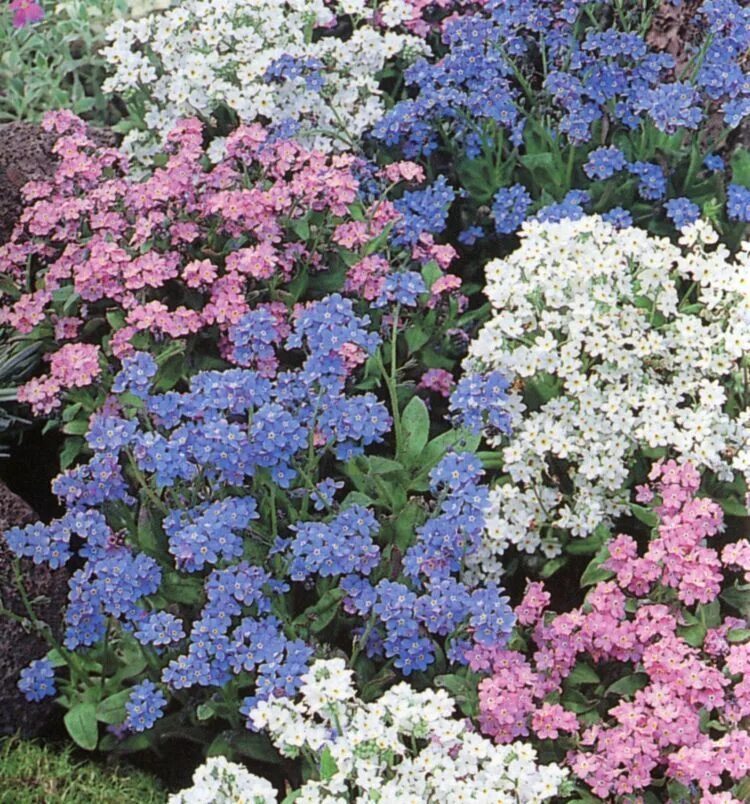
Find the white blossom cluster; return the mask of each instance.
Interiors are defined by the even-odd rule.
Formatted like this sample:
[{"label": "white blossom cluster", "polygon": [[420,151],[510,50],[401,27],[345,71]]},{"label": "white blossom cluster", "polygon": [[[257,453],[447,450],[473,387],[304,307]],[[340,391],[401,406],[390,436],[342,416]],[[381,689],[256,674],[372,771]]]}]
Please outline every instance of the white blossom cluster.
[{"label": "white blossom cluster", "polygon": [[240,804],[276,804],[277,800],[276,791],[269,781],[250,773],[242,766],[228,761],[223,757],[211,757],[194,772],[193,779],[193,787],[189,788],[169,797],[168,804]]},{"label": "white blossom cluster", "polygon": [[[387,0],[373,17],[373,4],[362,0],[187,0],[164,12],[112,24],[107,33],[110,45],[102,51],[114,73],[104,82],[104,92],[123,94],[135,119],[141,118],[144,129],[134,129],[126,136],[125,145],[141,161],[154,153],[179,118],[198,115],[208,119],[221,108],[229,107],[243,123],[299,124],[297,135],[309,145],[330,149],[348,148],[385,113],[377,77],[388,61],[398,56],[409,60],[425,50],[425,42],[403,30],[402,24],[413,12],[406,0]],[[333,29],[342,21],[341,31]]]},{"label": "white blossom cluster", "polygon": [[629,471],[639,457],[654,458],[661,452],[685,459],[727,481],[737,472],[750,479],[749,421],[741,386],[742,357],[750,348],[750,243],[733,259],[707,223],[699,222],[683,231],[680,247],[635,228],[618,230],[594,215],[580,220],[555,223],[528,222],[522,229],[520,247],[508,257],[488,264],[486,294],[495,312],[472,344],[464,367],[470,371],[499,370],[514,384],[509,406],[512,418],[511,435],[489,439],[500,450],[504,480],[492,490],[483,548],[471,560],[475,573],[493,576],[502,571],[500,558],[510,545],[531,554],[541,549],[548,558],[558,554],[560,530],[579,538],[591,534],[601,522],[608,526],[629,501]]},{"label": "white blossom cluster", "polygon": [[[356,697],[351,674],[342,659],[318,660],[304,678],[299,701],[281,697],[260,702],[250,716],[256,728],[266,730],[281,754],[290,757],[306,756],[318,768],[317,779],[308,780],[294,796],[295,804],[315,804],[322,802],[400,804],[454,804],[463,800],[484,804],[532,804],[548,800],[558,793],[567,773],[556,765],[538,766],[535,750],[524,742],[497,746],[468,728],[465,721],[454,719],[454,704],[445,690],[417,692],[402,682],[373,703],[364,703]],[[239,773],[235,800],[266,804],[275,798],[261,798],[258,777],[248,781]],[[202,804],[204,799],[181,798],[169,804]]]}]

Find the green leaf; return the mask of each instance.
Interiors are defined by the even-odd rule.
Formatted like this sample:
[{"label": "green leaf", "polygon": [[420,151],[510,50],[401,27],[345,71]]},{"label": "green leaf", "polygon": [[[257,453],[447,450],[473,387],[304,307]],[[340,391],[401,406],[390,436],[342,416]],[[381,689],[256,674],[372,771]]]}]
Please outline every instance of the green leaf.
[{"label": "green leaf", "polygon": [[596,672],[588,664],[579,662],[575,666],[567,678],[568,682],[576,686],[582,684],[596,684],[600,683],[600,679]]},{"label": "green leaf", "polygon": [[631,513],[639,520],[651,528],[658,526],[659,519],[656,513],[650,509],[644,507],[635,503],[631,503],[630,506]]},{"label": "green leaf", "polygon": [[606,689],[605,696],[610,694],[624,697],[632,695],[637,691],[647,686],[649,679],[648,675],[644,673],[635,673],[624,677],[614,682]]},{"label": "green leaf", "polygon": [[596,703],[589,700],[577,690],[573,689],[568,689],[563,695],[561,699],[564,708],[577,714],[588,712],[596,706]]},{"label": "green leaf", "polygon": [[215,713],[214,707],[209,703],[204,703],[199,705],[196,709],[196,716],[199,721],[204,721],[209,720],[214,717]]},{"label": "green leaf", "polygon": [[481,441],[481,437],[455,430],[449,430],[430,441],[424,449],[420,464],[428,471],[448,452],[452,449],[463,451],[475,452]]},{"label": "green leaf", "polygon": [[125,706],[130,696],[130,690],[124,690],[110,696],[99,703],[96,709],[96,719],[107,724],[120,724],[126,719],[126,713]]},{"label": "green leaf", "polygon": [[430,334],[420,327],[416,325],[411,325],[406,331],[405,337],[410,354],[412,354],[420,349],[424,344],[428,342],[430,338]]},{"label": "green leaf", "polygon": [[732,178],[733,183],[741,185],[746,188],[750,188],[750,153],[745,149],[741,148],[736,150],[731,160]]},{"label": "green leaf", "polygon": [[605,581],[613,577],[614,573],[610,570],[602,567],[601,564],[609,558],[609,552],[606,542],[597,552],[585,569],[580,580],[580,586],[583,588]]},{"label": "green leaf", "polygon": [[737,500],[733,498],[728,498],[724,499],[720,499],[717,501],[726,515],[738,517],[748,517],[749,513],[747,508]]},{"label": "green leaf", "polygon": [[548,560],[543,566],[539,574],[541,578],[545,579],[549,578],[557,572],[568,563],[568,558],[565,556],[558,556],[558,557]]},{"label": "green leaf", "polygon": [[328,781],[333,778],[338,771],[338,767],[331,753],[330,748],[326,747],[323,752],[320,759],[320,773],[322,782]]},{"label": "green leaf", "polygon": [[83,420],[79,419],[66,423],[61,431],[67,435],[84,436],[88,431],[89,427],[88,420]]},{"label": "green leaf", "polygon": [[609,528],[601,523],[591,535],[585,538],[577,538],[571,541],[566,547],[566,553],[573,555],[580,555],[595,554],[608,539],[610,535]]},{"label": "green leaf", "polygon": [[232,748],[242,755],[251,759],[263,762],[276,764],[280,761],[278,753],[273,746],[268,738],[263,733],[249,734],[239,734],[233,733],[230,738],[230,743]]},{"label": "green leaf", "polygon": [[733,643],[743,643],[750,640],[750,629],[738,628],[740,629],[733,629],[728,631],[726,637],[728,642]]},{"label": "green leaf", "polygon": [[720,596],[724,601],[734,608],[744,616],[750,616],[750,585],[736,585],[723,591]]},{"label": "green leaf", "polygon": [[419,460],[428,441],[430,426],[430,417],[426,405],[420,397],[414,396],[403,411],[401,422],[405,438],[403,446],[404,455],[412,462]]},{"label": "green leaf", "polygon": [[681,638],[691,646],[698,648],[702,646],[705,640],[706,634],[706,628],[701,622],[697,622],[684,628],[679,628],[678,632]]},{"label": "green leaf", "polygon": [[186,577],[175,572],[171,572],[166,575],[162,583],[160,590],[164,596],[168,598],[171,602],[182,603],[188,605],[196,604],[201,600],[203,587],[200,581],[196,579]]},{"label": "green leaf", "polygon": [[372,456],[367,461],[372,474],[380,475],[384,476],[395,473],[404,472],[404,467],[400,462],[377,456]]},{"label": "green leaf", "polygon": [[706,629],[718,627],[721,622],[720,602],[716,599],[707,604],[702,604],[697,607],[697,614],[700,622]]},{"label": "green leaf", "polygon": [[69,710],[64,717],[64,722],[68,733],[75,743],[85,750],[92,751],[96,749],[98,740],[97,708],[94,703],[83,702],[78,704]]}]

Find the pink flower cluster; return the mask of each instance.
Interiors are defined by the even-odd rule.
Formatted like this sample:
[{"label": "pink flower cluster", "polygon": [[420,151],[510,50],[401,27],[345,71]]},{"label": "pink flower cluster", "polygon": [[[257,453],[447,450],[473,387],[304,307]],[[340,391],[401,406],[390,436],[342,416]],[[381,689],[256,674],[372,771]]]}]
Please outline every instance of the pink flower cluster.
[{"label": "pink flower cluster", "polygon": [[[696,602],[707,603],[716,598],[722,582],[721,565],[717,551],[702,545],[705,539],[716,534],[722,528],[723,518],[721,507],[709,499],[694,497],[700,485],[700,475],[694,467],[670,462],[653,466],[649,478],[656,484],[661,503],[654,509],[661,521],[657,537],[650,542],[645,555],[639,558],[637,542],[628,535],[619,535],[609,545],[610,559],[602,566],[615,572],[620,587],[636,595],[647,595],[655,583],[676,589],[679,600],[690,606]],[[637,489],[638,502],[651,502],[654,491],[648,487]]]},{"label": "pink flower cluster", "polygon": [[442,12],[442,16],[448,19],[460,12],[467,13],[481,9],[486,4],[487,0],[406,0],[406,5],[412,6],[412,17],[404,23],[408,29],[417,35],[426,36],[434,29],[436,23],[429,21],[436,18],[436,12]]},{"label": "pink flower cluster", "polygon": [[[516,611],[519,630],[529,649],[477,649],[469,656],[472,670],[490,674],[479,684],[480,728],[501,743],[530,735],[553,740],[569,734],[566,761],[577,777],[605,800],[640,794],[659,778],[701,789],[701,801],[734,802],[732,795],[716,790],[743,779],[750,770],[750,736],[742,723],[750,714],[750,644],[742,642],[745,621],[730,617],[720,620],[718,596],[722,588],[722,570],[750,568],[750,543],[727,546],[721,558],[703,542],[723,528],[722,510],[710,500],[696,496],[700,478],[692,466],[669,462],[655,466],[650,476],[652,485],[639,491],[641,501],[654,500],[654,509],[660,519],[656,536],[640,559],[635,541],[620,535],[612,544],[611,557],[601,565],[615,573],[615,579],[602,581],[592,589],[582,607],[558,616],[548,612],[549,596],[541,583],[529,583],[523,600]],[[685,608],[699,602],[712,607],[714,627],[707,629]],[[579,685],[593,694],[586,696],[577,690]]]},{"label": "pink flower cluster", "polygon": [[[3,307],[1,320],[25,335],[38,332],[42,324],[52,324],[58,341],[77,339],[87,320],[96,317],[112,329],[100,339],[105,357],[122,358],[138,347],[158,352],[160,342],[194,336],[212,327],[212,341],[223,344],[223,356],[231,359],[231,327],[258,304],[283,302],[289,308],[302,299],[308,274],[330,270],[345,292],[371,302],[382,290],[387,276],[414,261],[434,261],[445,269],[456,253],[425,235],[411,255],[392,251],[386,242],[373,254],[368,245],[399,218],[393,204],[383,196],[368,204],[359,200],[359,161],[351,155],[327,155],[286,140],[271,141],[260,125],[242,126],[227,139],[226,158],[211,168],[204,149],[202,125],[196,120],[184,120],[169,134],[167,164],[143,180],[130,175],[126,157],[116,149],[94,146],[83,122],[67,111],[48,114],[43,126],[60,135],[53,149],[60,163],[52,179],[29,183],[23,190],[27,205],[10,241],[0,248],[0,271],[22,286],[30,264],[36,287]],[[57,405],[52,393],[66,387],[63,376],[34,381],[21,393],[37,413],[47,413]],[[410,162],[398,162],[380,171],[383,183],[423,180],[422,169]],[[434,307],[459,294],[459,277],[443,275],[435,283],[429,304]],[[288,287],[297,278],[294,293]]]},{"label": "pink flower cluster", "polygon": [[36,411],[43,414],[49,413],[57,407],[61,390],[66,389],[86,387],[95,381],[101,374],[101,367],[99,361],[100,347],[96,345],[70,343],[64,345],[49,357],[50,371],[46,377],[33,379],[19,389],[18,398],[20,402],[29,404]]},{"label": "pink flower cluster", "polygon": [[45,16],[44,10],[38,0],[10,0],[9,8],[13,15],[12,20],[13,27],[21,28],[33,23],[41,21]]}]

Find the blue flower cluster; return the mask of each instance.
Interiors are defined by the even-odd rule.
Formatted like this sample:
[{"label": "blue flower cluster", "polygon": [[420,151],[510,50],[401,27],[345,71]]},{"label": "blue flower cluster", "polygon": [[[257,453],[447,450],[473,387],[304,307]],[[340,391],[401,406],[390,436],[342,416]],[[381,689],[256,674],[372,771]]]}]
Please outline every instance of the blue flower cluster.
[{"label": "blue flower cluster", "polygon": [[228,561],[242,557],[243,543],[240,533],[248,531],[250,521],[258,517],[256,501],[251,497],[234,497],[221,500],[202,503],[194,508],[173,511],[164,519],[163,528],[169,539],[169,551],[175,558],[177,567],[188,572],[201,571],[206,563],[214,565],[221,560]]},{"label": "blue flower cluster", "polygon": [[510,420],[506,405],[508,385],[506,378],[497,370],[483,374],[469,374],[460,379],[450,398],[450,410],[459,424],[478,435],[488,428],[505,433],[509,432]]},{"label": "blue flower cluster", "polygon": [[424,233],[436,234],[442,232],[445,227],[449,208],[455,198],[455,192],[444,176],[440,176],[435,182],[423,189],[405,192],[401,198],[394,202],[395,209],[402,217],[394,226],[393,242],[397,245],[415,245]]},{"label": "blue flower cluster", "polygon": [[151,680],[145,680],[132,688],[131,692],[125,707],[127,715],[124,725],[129,731],[140,732],[150,729],[162,715],[168,701],[162,692]]},{"label": "blue flower cluster", "polygon": [[300,78],[304,78],[306,87],[309,91],[320,92],[325,85],[325,78],[322,72],[325,66],[319,59],[311,58],[304,59],[284,53],[269,65],[264,76],[265,81],[270,83],[274,81],[281,82],[289,81]]},{"label": "blue flower cluster", "polygon": [[54,669],[48,658],[34,660],[25,668],[21,672],[18,687],[29,701],[36,702],[56,694],[55,677]]},{"label": "blue flower cluster", "polygon": [[327,577],[357,572],[367,576],[380,560],[380,552],[372,540],[378,529],[378,523],[371,511],[355,505],[343,511],[330,522],[304,522],[294,526],[295,536],[289,545],[290,555],[289,574],[292,581],[300,581],[312,575]]},{"label": "blue flower cluster", "polygon": [[[113,638],[145,653],[149,666],[129,693],[120,733],[149,731],[165,713],[171,694],[184,689],[197,697],[231,686],[243,714],[270,696],[295,694],[316,650],[316,637],[330,622],[315,609],[324,595],[331,612],[343,610],[347,628],[370,657],[385,656],[405,675],[429,668],[445,646],[452,661],[464,661],[466,649],[477,642],[504,645],[514,620],[500,589],[470,585],[461,580],[466,555],[479,546],[488,499],[480,462],[468,453],[449,453],[430,472],[430,495],[410,499],[415,518],[395,549],[391,535],[398,512],[381,520],[377,503],[369,497],[335,500],[344,483],[327,472],[383,441],[393,425],[386,407],[373,392],[353,392],[353,371],[375,353],[380,341],[368,318],[355,315],[352,302],[335,294],[295,310],[290,323],[281,325],[262,307],[239,321],[230,334],[231,347],[249,366],[196,374],[181,391],[154,392],[157,363],[140,352],[124,359],[115,380],[116,393],[92,420],[86,439],[91,458],[54,481],[68,511],[50,524],[9,530],[7,541],[16,554],[60,568],[75,554],[82,564],[72,573],[64,636],[66,649],[82,652]],[[505,380],[497,373],[460,381],[450,405],[459,426],[475,430],[508,428]],[[48,663],[35,663],[24,671],[20,686],[32,700],[54,692],[54,672]]]},{"label": "blue flower cluster", "polygon": [[342,579],[341,587],[346,593],[344,605],[348,612],[370,620],[370,626],[358,629],[368,655],[388,657],[406,675],[427,669],[435,659],[435,637],[450,637],[448,655],[451,661],[462,662],[467,648],[474,642],[486,644],[504,644],[513,626],[514,618],[507,599],[495,588],[471,588],[453,576],[460,574],[465,556],[479,545],[484,522],[484,512],[488,506],[488,490],[479,482],[483,473],[480,462],[473,455],[449,453],[431,473],[431,491],[441,500],[436,513],[416,530],[416,541],[405,553],[403,563],[405,582],[384,578],[377,582],[360,574],[349,574]]},{"label": "blue flower cluster", "polygon": [[[373,128],[373,137],[389,147],[397,147],[408,158],[428,157],[440,147],[489,162],[495,183],[491,215],[498,234],[513,234],[528,216],[530,207],[546,205],[539,218],[552,221],[582,215],[583,202],[567,198],[550,206],[543,172],[535,179],[536,189],[527,182],[528,171],[543,170],[554,144],[586,159],[578,168],[571,161],[565,178],[561,169],[546,184],[573,186],[576,180],[607,181],[623,170],[636,177],[639,197],[648,202],[661,202],[669,192],[668,182],[674,177],[678,186],[684,177],[674,166],[657,164],[657,146],[645,146],[639,132],[649,128],[658,136],[696,130],[705,120],[709,110],[722,112],[726,127],[735,128],[750,112],[750,87],[744,55],[750,47],[750,10],[735,0],[704,0],[694,12],[696,40],[686,46],[690,70],[633,31],[619,11],[613,16],[606,3],[546,0],[489,0],[482,11],[449,18],[442,35],[446,51],[438,60],[421,59],[404,73],[411,97],[396,104]],[[693,215],[684,206],[674,205],[666,213],[678,229]],[[474,219],[458,240],[470,246],[483,234]],[[744,221],[736,191],[729,205],[731,218]],[[723,171],[723,160],[709,153],[705,163],[707,170]],[[535,144],[540,129],[550,140],[541,153]],[[616,209],[611,218],[619,227],[626,225],[627,217]]]}]

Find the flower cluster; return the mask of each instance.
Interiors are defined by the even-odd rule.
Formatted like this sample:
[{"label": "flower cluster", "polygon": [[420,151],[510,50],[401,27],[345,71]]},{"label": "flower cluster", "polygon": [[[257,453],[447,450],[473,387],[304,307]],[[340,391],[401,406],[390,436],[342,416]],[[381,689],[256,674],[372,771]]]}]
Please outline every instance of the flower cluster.
[{"label": "flower cluster", "polygon": [[[397,56],[410,58],[425,50],[421,39],[405,32],[402,24],[411,18],[413,10],[405,0],[390,0],[376,19],[365,2],[311,0],[265,4],[247,0],[191,0],[165,12],[114,23],[107,33],[111,44],[103,51],[114,73],[104,82],[104,92],[125,94],[139,123],[126,137],[125,146],[142,160],[159,148],[163,135],[182,117],[198,113],[204,117],[229,113],[243,123],[267,121],[281,131],[298,133],[308,144],[333,150],[350,146],[385,112],[377,75]],[[346,26],[351,28],[347,37],[331,33]]]},{"label": "flower cluster", "polygon": [[[480,727],[502,744],[531,734],[542,740],[554,739],[557,752],[570,747],[564,762],[596,795],[608,801],[620,796],[643,795],[654,782],[666,780],[671,798],[700,789],[702,801],[739,801],[728,792],[731,785],[744,779],[750,757],[750,739],[741,724],[750,712],[750,689],[747,682],[750,651],[745,620],[720,615],[719,592],[730,591],[721,574],[733,566],[704,542],[724,526],[720,507],[709,499],[696,497],[699,477],[693,465],[670,462],[654,466],[650,484],[641,489],[641,501],[651,500],[659,520],[654,539],[642,557],[630,537],[618,536],[609,546],[608,556],[594,559],[597,581],[581,608],[556,616],[546,611],[550,599],[541,584],[531,583],[517,614],[529,648],[520,650],[477,649],[472,656],[472,668],[489,676],[479,683]],[[694,614],[688,607],[701,600]]]},{"label": "flower cluster", "polygon": [[[151,673],[130,690],[121,734],[152,730],[184,690],[232,689],[237,706],[246,716],[260,699],[295,694],[306,667],[336,614],[347,623],[345,648],[374,660],[388,660],[405,676],[432,668],[439,656],[461,664],[472,645],[505,645],[514,621],[507,599],[496,585],[468,585],[459,580],[466,556],[479,548],[488,496],[480,463],[468,452],[437,453],[426,484],[415,487],[434,496],[378,500],[359,492],[341,502],[336,499],[347,478],[358,478],[354,465],[359,459],[377,472],[379,459],[402,472],[400,463],[366,455],[370,446],[384,443],[394,424],[387,408],[373,392],[355,392],[354,384],[361,367],[377,355],[381,340],[368,317],[356,315],[353,302],[336,294],[297,307],[288,320],[259,308],[242,317],[227,336],[247,367],[199,372],[186,381],[186,390],[155,391],[158,365],[147,351],[125,356],[103,408],[89,420],[86,441],[91,458],[57,477],[52,488],[66,505],[66,515],[50,524],[10,529],[4,537],[15,554],[62,567],[76,550],[84,564],[71,575],[64,638],[65,649],[78,653],[120,640],[148,656]],[[399,569],[382,527],[408,516],[398,541],[403,561]],[[33,682],[39,673],[31,667],[22,687],[33,697],[54,688]],[[426,414],[424,403],[416,397],[403,417]],[[471,416],[482,418],[480,403],[472,397]],[[391,515],[375,514],[389,500]],[[353,468],[330,471],[338,460]],[[300,606],[310,589],[316,590],[313,600]],[[237,710],[221,713],[234,722]]]},{"label": "flower cluster", "polygon": [[[294,800],[305,804],[339,801],[377,802],[452,802],[464,799],[482,802],[512,801],[528,804],[550,800],[560,791],[567,774],[556,765],[540,765],[532,747],[521,742],[498,747],[468,729],[465,723],[453,718],[454,704],[444,690],[417,692],[406,684],[398,684],[373,703],[365,703],[356,696],[351,672],[341,659],[318,660],[304,677],[299,699],[279,698],[260,704],[251,715],[256,727],[268,730],[281,755],[296,757],[301,754],[316,757],[311,778],[296,791]],[[273,804],[278,799],[266,783],[239,766],[212,759],[196,773],[193,787],[171,798],[169,804],[192,804],[226,800],[209,795]]]},{"label": "flower cluster", "polygon": [[[442,275],[456,251],[434,242],[442,223],[438,211],[416,193],[398,201],[403,213],[381,195],[365,203],[356,160],[348,155],[329,156],[287,140],[268,141],[268,131],[258,126],[241,127],[226,140],[227,157],[212,169],[205,166],[201,124],[184,120],[169,136],[170,159],[164,167],[142,181],[130,176],[124,155],[113,149],[95,147],[80,120],[62,112],[48,117],[45,126],[60,135],[55,148],[61,162],[52,181],[30,183],[24,191],[29,204],[10,242],[0,248],[0,270],[20,288],[2,312],[3,322],[56,350],[49,375],[32,380],[20,393],[38,414],[48,414],[60,406],[62,391],[98,381],[97,346],[77,342],[92,335],[91,318],[101,321],[94,334],[107,360],[122,358],[138,348],[160,353],[179,341],[194,344],[198,334],[205,352],[220,352],[236,363],[265,369],[272,344],[254,336],[252,348],[245,341],[264,322],[267,339],[279,339],[293,303],[304,300],[310,279],[324,271],[329,277],[321,281],[361,299],[379,298],[380,307],[395,299],[404,307],[403,321],[419,300],[448,314],[446,299],[458,294],[460,279]],[[420,178],[403,162],[389,169],[390,184],[406,176]],[[417,268],[430,262],[440,265],[428,288]],[[438,183],[436,191],[422,190],[442,205],[448,188]],[[34,285],[30,292],[22,292],[29,262],[33,265]],[[399,224],[398,236],[387,237],[393,224]]]},{"label": "flower cluster", "polygon": [[638,457],[681,456],[724,481],[750,476],[747,414],[732,407],[723,379],[738,371],[750,341],[747,295],[747,249],[732,260],[709,227],[698,223],[684,233],[683,249],[634,228],[619,230],[595,216],[574,221],[524,225],[521,246],[507,258],[488,264],[486,293],[495,311],[469,348],[468,371],[499,371],[515,384],[505,407],[512,420],[511,438],[488,434],[500,453],[507,480],[492,489],[484,548],[470,559],[477,572],[496,577],[502,569],[498,559],[512,545],[530,554],[540,549],[553,557],[568,536],[585,537],[626,510]]},{"label": "flower cluster", "polygon": [[[601,214],[611,209],[615,198],[629,209],[654,210],[640,218],[648,229],[664,228],[660,203],[665,197],[724,200],[720,174],[708,165],[702,170],[692,149],[694,132],[710,120],[728,135],[750,112],[746,65],[742,57],[750,44],[750,16],[747,8],[733,0],[706,0],[690,10],[690,31],[678,57],[666,51],[652,31],[653,16],[634,7],[611,9],[609,3],[554,2],[545,0],[518,3],[490,0],[480,9],[451,16],[443,27],[443,49],[414,63],[403,75],[411,93],[372,127],[375,141],[399,149],[409,158],[423,158],[440,166],[450,154],[459,179],[475,202],[463,215],[481,233],[484,223],[492,223],[499,234],[513,233],[532,213],[561,200],[571,190],[588,190],[587,210]],[[738,215],[730,193],[728,217],[746,221]],[[686,220],[684,215],[667,214],[678,229]],[[481,211],[493,196],[492,222]],[[744,192],[747,175],[736,186]]]}]

